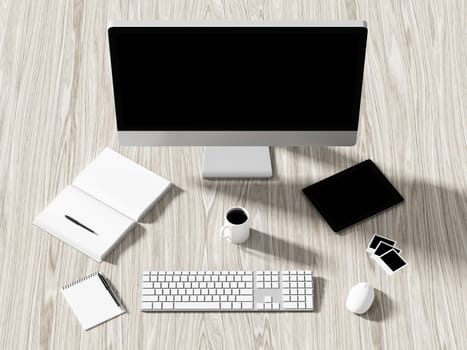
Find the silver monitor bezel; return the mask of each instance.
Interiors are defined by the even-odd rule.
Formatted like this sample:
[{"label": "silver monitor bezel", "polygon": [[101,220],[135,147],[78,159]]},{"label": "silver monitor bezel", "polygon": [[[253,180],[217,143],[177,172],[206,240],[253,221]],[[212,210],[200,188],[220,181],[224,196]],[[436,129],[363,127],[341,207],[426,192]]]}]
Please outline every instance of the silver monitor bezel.
[{"label": "silver monitor bezel", "polygon": [[[137,146],[169,146],[173,145],[182,146],[288,146],[311,145],[342,146],[351,146],[356,144],[357,130],[343,131],[332,130],[314,131],[146,131],[128,131],[118,130],[120,145]],[[366,21],[349,20],[343,21],[289,21],[233,21],[227,20],[205,21],[157,21],[112,20],[108,24],[108,29],[118,27],[230,27],[234,26],[281,27],[356,27],[367,28]]]}]

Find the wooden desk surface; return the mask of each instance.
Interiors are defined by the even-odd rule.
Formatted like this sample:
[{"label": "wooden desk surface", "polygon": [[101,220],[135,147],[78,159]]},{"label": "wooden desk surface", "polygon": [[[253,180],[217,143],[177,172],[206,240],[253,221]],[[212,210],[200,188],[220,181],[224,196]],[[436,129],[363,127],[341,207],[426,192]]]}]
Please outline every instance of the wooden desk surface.
[{"label": "wooden desk surface", "polygon": [[[466,3],[460,0],[372,1],[118,1],[5,0],[0,2],[0,265],[0,349],[42,348],[47,349],[154,349],[227,348],[338,349],[456,349],[466,348],[467,300],[466,267],[467,233]],[[107,20],[114,19],[367,19],[369,32],[358,145],[351,148],[274,148],[275,176],[271,181],[201,181],[203,149],[175,147],[147,148],[120,147],[117,140],[106,33]],[[102,264],[98,264],[32,225],[33,218],[107,145],[169,179],[177,186]],[[148,269],[311,269],[316,273],[316,313],[202,313],[142,314],[139,309],[141,271]],[[336,236],[301,195],[301,188],[367,158],[373,159],[405,197],[405,204]],[[64,284],[99,269],[112,279],[129,313],[88,332],[83,331],[59,292]],[[367,242],[375,231],[396,238],[410,266],[405,271],[388,278],[364,252]],[[244,248],[220,240],[217,233],[225,208],[237,204],[247,207],[253,215],[254,235]],[[378,289],[375,304],[367,315],[358,318],[344,308],[348,290],[358,281],[368,281]]]}]

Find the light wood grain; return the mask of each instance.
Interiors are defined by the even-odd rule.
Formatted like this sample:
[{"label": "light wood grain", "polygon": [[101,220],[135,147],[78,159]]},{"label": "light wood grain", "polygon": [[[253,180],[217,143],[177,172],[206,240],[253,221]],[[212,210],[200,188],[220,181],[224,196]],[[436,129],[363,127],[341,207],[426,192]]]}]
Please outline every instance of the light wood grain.
[{"label": "light wood grain", "polygon": [[[466,2],[461,0],[367,1],[218,1],[122,1],[0,0],[0,348],[5,349],[41,348],[46,349],[199,349],[241,349],[264,348],[291,349],[466,349],[467,299],[467,233]],[[369,28],[367,57],[358,144],[351,148],[274,148],[275,176],[271,181],[201,181],[203,149],[175,147],[141,148],[119,146],[117,141],[105,24],[112,19],[367,19]],[[137,229],[128,236],[103,263],[98,264],[32,225],[33,217],[107,145],[174,182],[178,187],[164,198]],[[145,269],[312,269],[315,274],[317,311],[311,314],[237,313],[144,314],[139,311],[140,273]],[[405,197],[405,204],[336,236],[301,195],[301,188],[369,157],[375,161]],[[59,292],[64,284],[99,269],[109,276],[130,312],[88,332],[84,333]],[[364,253],[367,242],[374,232],[386,234],[397,240],[410,265],[405,271],[388,278]],[[221,241],[217,234],[225,208],[239,204],[248,208],[253,216],[254,235],[244,248]],[[373,307],[367,316],[358,317],[347,312],[344,305],[348,290],[359,281],[369,281],[379,290]]]}]

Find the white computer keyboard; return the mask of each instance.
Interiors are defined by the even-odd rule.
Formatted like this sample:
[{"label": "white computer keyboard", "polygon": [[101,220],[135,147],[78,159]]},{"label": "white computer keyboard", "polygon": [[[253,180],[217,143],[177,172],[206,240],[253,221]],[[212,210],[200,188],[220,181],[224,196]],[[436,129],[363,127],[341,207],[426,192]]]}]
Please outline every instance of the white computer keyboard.
[{"label": "white computer keyboard", "polygon": [[298,271],[162,271],[143,271],[141,310],[154,312],[175,311],[313,311],[313,286],[312,271]]}]

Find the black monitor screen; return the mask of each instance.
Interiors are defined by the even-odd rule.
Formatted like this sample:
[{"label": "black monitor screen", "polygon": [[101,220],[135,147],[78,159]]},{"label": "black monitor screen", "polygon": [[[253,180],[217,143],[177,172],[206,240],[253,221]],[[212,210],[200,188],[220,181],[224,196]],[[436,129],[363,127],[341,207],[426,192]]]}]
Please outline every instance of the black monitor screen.
[{"label": "black monitor screen", "polygon": [[109,31],[110,50],[118,130],[240,130],[357,130],[367,31],[364,27],[111,27]]}]

